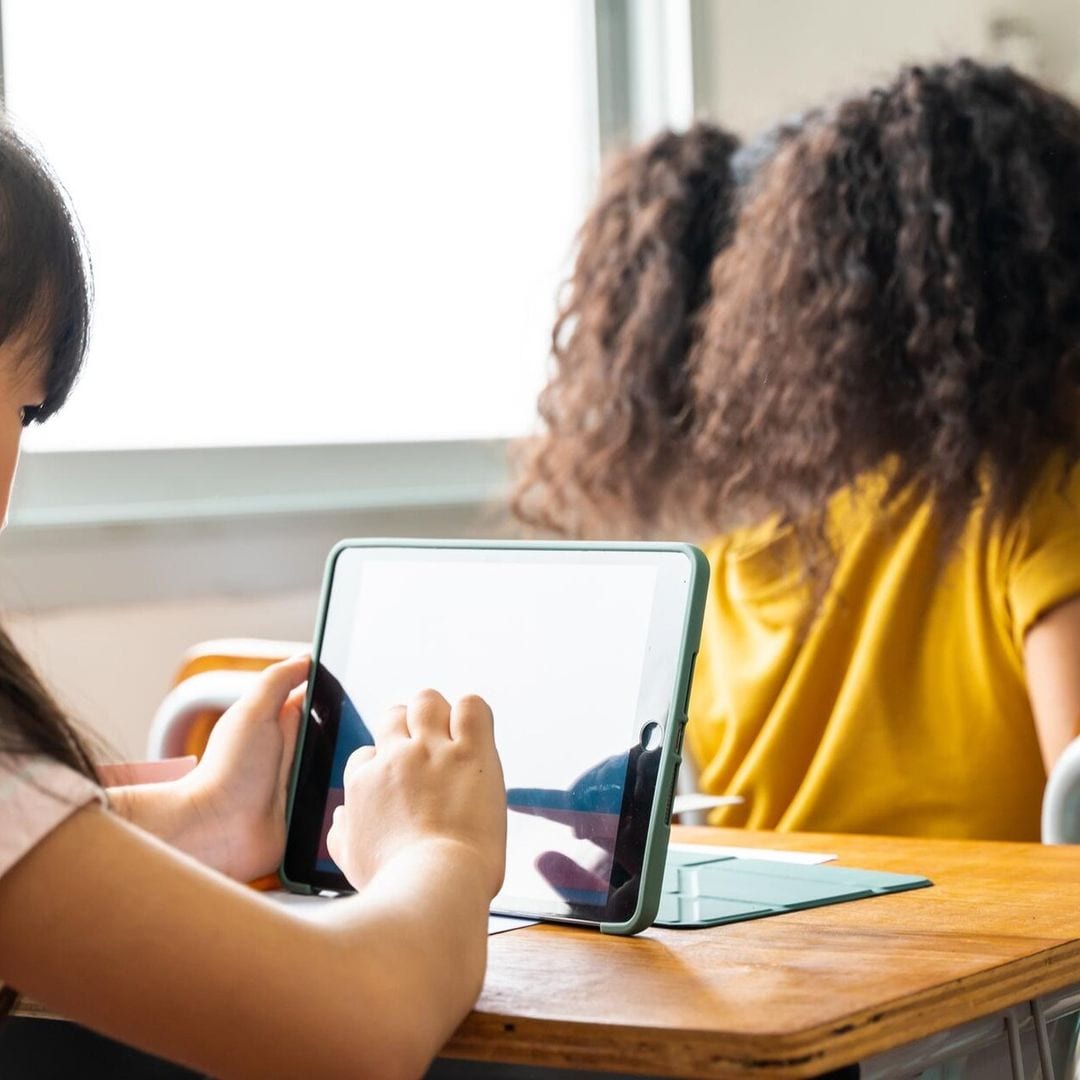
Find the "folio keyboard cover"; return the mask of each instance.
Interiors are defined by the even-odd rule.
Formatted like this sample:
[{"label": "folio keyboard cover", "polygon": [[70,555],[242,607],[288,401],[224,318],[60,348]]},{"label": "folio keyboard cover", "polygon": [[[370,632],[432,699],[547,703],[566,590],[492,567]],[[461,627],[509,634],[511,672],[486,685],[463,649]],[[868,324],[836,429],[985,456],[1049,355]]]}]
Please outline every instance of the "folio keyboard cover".
[{"label": "folio keyboard cover", "polygon": [[701,854],[678,851],[668,851],[662,899],[655,925],[663,927],[690,928],[718,925],[932,885],[925,877],[816,864],[808,865],[710,855],[704,849]]}]

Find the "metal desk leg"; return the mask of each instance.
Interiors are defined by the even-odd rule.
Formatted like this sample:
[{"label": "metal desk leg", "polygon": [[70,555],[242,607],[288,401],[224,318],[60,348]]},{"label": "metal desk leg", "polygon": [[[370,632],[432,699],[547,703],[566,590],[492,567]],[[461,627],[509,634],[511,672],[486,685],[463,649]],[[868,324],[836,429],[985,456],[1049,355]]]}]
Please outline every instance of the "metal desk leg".
[{"label": "metal desk leg", "polygon": [[1036,999],[1029,1002],[1035,1027],[1035,1034],[1043,1080],[1055,1080],[1055,1074],[1053,1066],[1048,1034],[1046,1019],[1040,1002]]},{"label": "metal desk leg", "polygon": [[1014,1013],[1011,1009],[1005,1016],[1005,1022],[1013,1080],[1025,1080],[1022,1051],[1020,1040],[1019,1027]]}]

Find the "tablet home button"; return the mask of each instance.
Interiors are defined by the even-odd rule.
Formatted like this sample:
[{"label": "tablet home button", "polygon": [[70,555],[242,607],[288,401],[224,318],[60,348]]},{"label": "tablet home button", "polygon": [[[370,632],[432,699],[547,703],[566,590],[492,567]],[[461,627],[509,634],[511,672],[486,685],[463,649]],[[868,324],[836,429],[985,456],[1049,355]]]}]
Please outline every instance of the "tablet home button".
[{"label": "tablet home button", "polygon": [[651,751],[659,749],[662,743],[663,735],[663,728],[661,724],[656,722],[648,722],[642,726],[640,734],[640,744],[644,750]]}]

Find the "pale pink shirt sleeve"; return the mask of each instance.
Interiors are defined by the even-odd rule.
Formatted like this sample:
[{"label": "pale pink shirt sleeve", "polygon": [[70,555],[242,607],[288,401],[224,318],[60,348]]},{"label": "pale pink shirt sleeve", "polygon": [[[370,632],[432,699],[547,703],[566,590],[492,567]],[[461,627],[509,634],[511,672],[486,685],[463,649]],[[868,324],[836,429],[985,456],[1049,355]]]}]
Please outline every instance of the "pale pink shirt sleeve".
[{"label": "pale pink shirt sleeve", "polygon": [[103,791],[97,784],[68,767],[43,756],[0,755],[0,877],[4,874],[37,844],[76,810],[93,801],[104,802]]}]

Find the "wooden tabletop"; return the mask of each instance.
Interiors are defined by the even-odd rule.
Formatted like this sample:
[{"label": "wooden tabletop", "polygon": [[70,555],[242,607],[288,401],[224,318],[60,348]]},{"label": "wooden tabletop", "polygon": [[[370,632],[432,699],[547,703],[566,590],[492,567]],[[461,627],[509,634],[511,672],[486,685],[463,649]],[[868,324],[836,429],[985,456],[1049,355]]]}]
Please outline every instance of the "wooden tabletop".
[{"label": "wooden tabletop", "polygon": [[673,837],[680,841],[836,852],[839,865],[926,875],[934,887],[701,930],[650,930],[633,939],[608,937],[588,930],[546,925],[496,935],[489,942],[489,970],[481,1000],[443,1051],[444,1056],[571,1068],[591,1068],[677,1077],[811,1076],[1080,981],[1080,848],[995,842],[767,833],[713,829],[678,829]]}]

